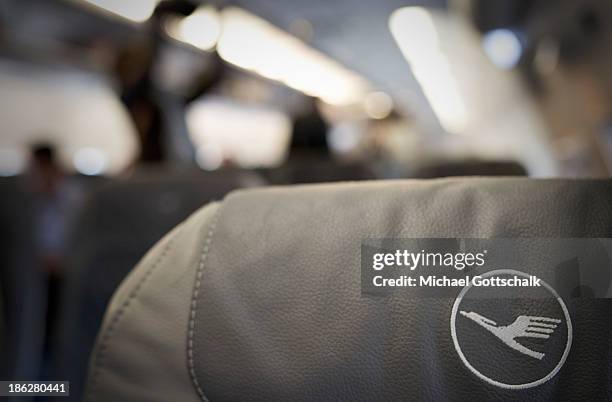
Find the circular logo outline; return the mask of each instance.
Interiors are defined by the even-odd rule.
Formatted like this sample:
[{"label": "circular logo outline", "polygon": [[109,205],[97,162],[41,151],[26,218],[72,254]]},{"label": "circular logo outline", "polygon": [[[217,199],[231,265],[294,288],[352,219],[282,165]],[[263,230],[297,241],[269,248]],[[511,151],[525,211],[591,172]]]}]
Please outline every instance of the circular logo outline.
[{"label": "circular logo outline", "polygon": [[[538,386],[552,379],[560,370],[565,363],[571,349],[573,329],[569,312],[563,300],[553,288],[547,283],[540,279],[541,284],[552,294],[561,307],[566,320],[567,332],[567,341],[565,349],[557,365],[545,376],[537,380],[528,383],[520,384],[506,384],[488,377],[483,374],[471,365],[463,353],[459,344],[456,332],[456,318],[458,309],[461,302],[466,293],[474,286],[471,283],[462,289],[456,298],[452,308],[450,323],[451,335],[455,349],[461,360],[468,369],[478,377],[488,383],[502,388],[515,390],[531,388]],[[494,275],[509,274],[521,276],[527,278],[531,277],[526,273],[521,271],[510,269],[502,269],[490,271],[480,276],[486,278]]]}]

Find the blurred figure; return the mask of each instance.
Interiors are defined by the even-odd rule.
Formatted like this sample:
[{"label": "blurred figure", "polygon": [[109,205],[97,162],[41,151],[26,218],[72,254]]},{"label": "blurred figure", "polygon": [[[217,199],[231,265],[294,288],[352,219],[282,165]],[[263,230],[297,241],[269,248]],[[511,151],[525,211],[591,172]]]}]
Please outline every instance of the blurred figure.
[{"label": "blurred figure", "polygon": [[77,193],[76,188],[68,183],[64,173],[57,162],[53,147],[47,144],[34,145],[31,154],[31,166],[27,173],[28,187],[34,198],[37,232],[36,244],[41,267],[52,279],[61,276],[63,258],[66,252],[66,247],[68,224],[73,213],[77,200]]},{"label": "blurred figure", "polygon": [[139,137],[140,149],[139,162],[160,162],[165,160],[165,155],[162,136],[161,112],[150,75],[151,66],[155,56],[150,44],[139,45],[132,48],[124,49],[119,56],[116,71],[121,87],[121,98],[132,118]]},{"label": "blurred figure", "polygon": [[293,130],[289,158],[292,159],[295,157],[299,158],[306,155],[326,159],[330,157],[330,152],[327,141],[327,135],[329,127],[321,115],[317,107],[315,98],[307,98],[304,106],[300,113],[294,118]]},{"label": "blurred figure", "polygon": [[[175,97],[164,92],[154,78],[154,71],[156,66],[160,61],[163,46],[167,44],[167,37],[164,26],[168,18],[174,16],[184,17],[190,15],[198,6],[189,0],[166,0],[160,2],[150,20],[145,37],[137,43],[130,44],[120,51],[117,60],[115,71],[121,86],[121,98],[133,119],[138,133],[141,151],[138,162],[143,163],[163,163],[169,159],[169,148],[172,126],[169,116],[164,115],[168,112],[167,104],[175,101]],[[223,73],[222,63],[215,53],[213,68],[202,77],[196,77],[192,92],[186,95],[181,101],[187,103],[197,98],[207,91],[220,80]],[[183,109],[185,105],[180,105],[179,110]]]},{"label": "blurred figure", "polygon": [[270,173],[270,180],[277,184],[290,184],[328,182],[360,180],[374,179],[372,171],[364,164],[352,162],[341,162],[335,159],[328,144],[327,138],[329,127],[317,107],[315,98],[307,98],[304,106],[300,113],[296,115],[294,119],[293,130],[288,159],[286,163],[278,169]]},{"label": "blurred figure", "polygon": [[[26,190],[31,195],[34,231],[35,235],[34,244],[34,252],[46,284],[47,293],[46,304],[45,352],[50,350],[51,339],[57,319],[60,300],[60,294],[64,272],[65,260],[68,250],[68,242],[69,232],[80,203],[80,189],[69,180],[57,161],[55,150],[50,144],[43,143],[32,146],[31,155],[31,164],[24,178]],[[47,352],[45,359],[45,365],[49,364],[50,357]]]}]

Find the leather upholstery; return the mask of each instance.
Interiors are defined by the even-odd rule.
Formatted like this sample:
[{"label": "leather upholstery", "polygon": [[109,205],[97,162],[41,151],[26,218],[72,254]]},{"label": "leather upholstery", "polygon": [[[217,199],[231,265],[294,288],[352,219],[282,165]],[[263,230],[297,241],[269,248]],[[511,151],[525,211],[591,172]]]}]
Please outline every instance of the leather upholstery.
[{"label": "leather upholstery", "polygon": [[571,304],[576,336],[566,365],[552,381],[528,390],[507,390],[487,384],[468,371],[454,351],[448,323],[453,299],[416,299],[405,291],[380,300],[361,296],[359,242],[367,237],[612,237],[612,186],[605,180],[549,180],[476,178],[352,183],[256,189],[231,193],[223,202],[208,205],[171,232],[150,251],[118,289],[107,312],[91,362],[86,401],[313,400],[458,400],[470,399],[532,400],[551,399],[580,400],[608,399],[612,394],[612,304],[609,300],[574,299]]}]

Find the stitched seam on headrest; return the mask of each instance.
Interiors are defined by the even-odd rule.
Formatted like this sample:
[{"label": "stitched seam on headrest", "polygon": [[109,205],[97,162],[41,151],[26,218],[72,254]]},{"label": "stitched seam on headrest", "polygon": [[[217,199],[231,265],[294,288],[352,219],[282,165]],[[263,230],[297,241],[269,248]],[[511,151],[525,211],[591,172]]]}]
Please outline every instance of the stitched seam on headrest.
[{"label": "stitched seam on headrest", "polygon": [[213,235],[218,221],[219,212],[221,208],[219,207],[213,217],[203,248],[199,263],[198,270],[196,276],[196,280],[192,297],[188,337],[188,347],[187,351],[189,371],[192,381],[198,394],[203,401],[208,402],[208,398],[205,395],[200,385],[195,372],[194,349],[195,321],[196,317],[197,301],[199,290],[204,269],[205,260],[209,253]]},{"label": "stitched seam on headrest", "polygon": [[101,338],[98,349],[94,356],[95,362],[92,366],[93,369],[86,394],[85,400],[89,400],[92,396],[97,385],[97,379],[105,362],[104,358],[106,357],[105,353],[108,349],[108,345],[110,341],[115,329],[121,318],[130,306],[133,299],[137,297],[142,286],[148,279],[164,259],[171,249],[174,243],[174,239],[180,234],[181,227],[168,242],[155,262],[150,266],[142,277],[132,290],[117,312],[116,312]]}]

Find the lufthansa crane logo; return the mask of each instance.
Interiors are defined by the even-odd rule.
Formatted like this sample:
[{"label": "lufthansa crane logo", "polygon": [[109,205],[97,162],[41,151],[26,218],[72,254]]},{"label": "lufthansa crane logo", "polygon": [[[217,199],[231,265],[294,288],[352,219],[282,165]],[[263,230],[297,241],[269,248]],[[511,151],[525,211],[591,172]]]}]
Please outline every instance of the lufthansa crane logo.
[{"label": "lufthansa crane logo", "polygon": [[[457,296],[451,314],[451,334],[455,348],[462,362],[473,374],[490,384],[507,389],[524,389],[541,385],[555,376],[563,366],[571,348],[572,334],[572,327],[569,313],[564,302],[551,286],[541,280],[542,285],[539,289],[495,288],[486,288],[467,286]],[[520,275],[527,278],[531,275],[515,270],[497,270],[486,273],[482,277],[500,277]]]},{"label": "lufthansa crane logo", "polygon": [[490,332],[511,348],[528,356],[541,360],[546,354],[534,351],[520,344],[516,339],[521,337],[526,338],[537,338],[548,339],[561,320],[552,318],[544,317],[525,316],[525,315],[518,316],[512,324],[505,326],[500,326],[494,321],[474,312],[459,311],[462,315],[472,320]]}]

